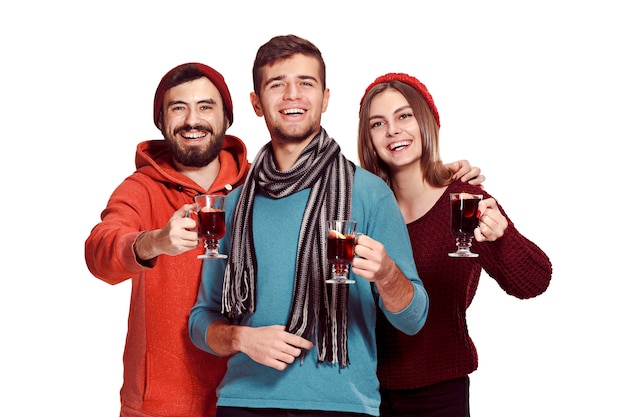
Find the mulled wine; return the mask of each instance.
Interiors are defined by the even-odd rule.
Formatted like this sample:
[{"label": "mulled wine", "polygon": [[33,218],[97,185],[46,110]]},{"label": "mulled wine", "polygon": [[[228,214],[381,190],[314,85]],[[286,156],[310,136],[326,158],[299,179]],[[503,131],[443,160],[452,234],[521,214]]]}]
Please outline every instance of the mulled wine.
[{"label": "mulled wine", "polygon": [[474,230],[479,225],[478,208],[479,204],[482,199],[482,194],[460,193],[450,193],[450,204],[451,209],[450,214],[450,228],[451,232],[456,238],[456,242],[457,250],[447,254],[451,257],[477,257],[478,254],[471,252],[472,240],[474,236]]},{"label": "mulled wine", "polygon": [[200,238],[204,240],[205,253],[197,256],[200,259],[224,259],[228,256],[219,253],[219,241],[225,234],[225,212],[224,210],[225,196],[221,195],[215,195],[201,194],[194,197],[194,201],[196,205],[196,211],[198,218],[198,233]]},{"label": "mulled wine", "polygon": [[206,212],[202,211],[198,212],[199,222],[199,233],[203,238],[217,240],[221,239],[225,234],[225,212],[222,210],[214,210]]},{"label": "mulled wine", "polygon": [[349,283],[354,283],[355,281],[349,278],[349,267],[353,259],[356,241],[356,221],[335,220],[327,221],[326,229],[327,233],[327,256],[328,260],[332,266],[332,277],[326,280],[326,283],[338,283],[342,284]]}]

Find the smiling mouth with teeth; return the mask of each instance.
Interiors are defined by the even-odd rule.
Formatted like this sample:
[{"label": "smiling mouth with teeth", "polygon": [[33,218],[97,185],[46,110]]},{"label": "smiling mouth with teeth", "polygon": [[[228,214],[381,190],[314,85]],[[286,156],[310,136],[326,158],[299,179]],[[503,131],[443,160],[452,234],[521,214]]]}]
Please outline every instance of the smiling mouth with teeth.
[{"label": "smiling mouth with teeth", "polygon": [[185,139],[189,140],[193,140],[200,139],[206,136],[206,133],[204,132],[197,132],[193,133],[181,134],[181,136]]},{"label": "smiling mouth with teeth", "polygon": [[293,109],[287,109],[282,111],[282,113],[286,115],[295,114],[304,114],[304,109],[295,108]]},{"label": "smiling mouth with teeth", "polygon": [[396,142],[388,146],[388,149],[392,151],[396,151],[402,149],[411,144],[411,141],[402,141],[400,142]]}]

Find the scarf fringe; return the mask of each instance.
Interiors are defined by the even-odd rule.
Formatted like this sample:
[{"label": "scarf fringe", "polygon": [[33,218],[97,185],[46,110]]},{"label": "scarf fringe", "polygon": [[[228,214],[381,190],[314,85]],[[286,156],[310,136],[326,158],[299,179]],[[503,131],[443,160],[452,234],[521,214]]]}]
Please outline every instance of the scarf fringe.
[{"label": "scarf fringe", "polygon": [[[243,280],[224,280],[223,287],[223,294],[232,293],[236,297],[222,297],[222,313],[232,320],[240,317],[247,313],[251,314],[255,312],[255,295],[254,280],[248,279],[253,275],[249,268],[239,268],[235,267],[234,275],[243,276]],[[228,263],[225,274],[230,274],[231,264]]]}]

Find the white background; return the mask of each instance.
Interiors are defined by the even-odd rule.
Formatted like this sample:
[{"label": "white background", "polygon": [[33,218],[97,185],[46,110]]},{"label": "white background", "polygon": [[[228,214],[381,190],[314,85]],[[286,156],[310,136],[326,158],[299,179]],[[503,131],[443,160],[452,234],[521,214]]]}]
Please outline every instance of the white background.
[{"label": "white background", "polygon": [[520,301],[503,293],[491,279],[484,275],[468,315],[469,328],[479,352],[480,366],[471,377],[471,406],[473,416],[620,416],[625,383],[623,303],[624,281],[621,215],[625,127],[624,13],[618,1],[358,1],[354,2],[122,1],[91,2],[67,1],[4,2],[0,11],[0,83],[2,199],[1,209],[0,316],[2,347],[0,354],[0,414],[15,416],[52,415],[106,417],[118,415],[130,282],[111,287],[90,275],[82,258],[84,242],[114,188],[133,171],[136,143],[161,136],[152,123],[152,96],[161,76],[173,66],[190,61],[202,61],[224,73],[234,99],[234,123],[228,133],[241,137],[249,145],[250,159],[269,138],[262,119],[255,117],[247,97],[252,88],[251,68],[257,48],[275,35],[294,33],[315,42],[326,59],[331,100],[322,124],[355,161],[358,103],[367,84],[385,72],[407,72],[420,78],[429,88],[440,111],[443,161],[466,159],[483,170],[486,190],[498,198],[520,231],[549,254],[555,269],[549,291],[534,300]]}]

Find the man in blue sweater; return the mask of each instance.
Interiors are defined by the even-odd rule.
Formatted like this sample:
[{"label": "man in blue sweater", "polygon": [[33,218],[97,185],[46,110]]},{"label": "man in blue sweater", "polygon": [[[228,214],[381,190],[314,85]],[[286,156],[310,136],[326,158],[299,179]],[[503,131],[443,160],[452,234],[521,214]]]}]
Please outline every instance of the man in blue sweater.
[{"label": "man in blue sweater", "polygon": [[[426,321],[428,298],[416,271],[406,227],[392,192],[381,179],[355,165],[343,156],[338,145],[321,126],[321,116],[328,104],[329,92],[325,83],[325,65],[319,49],[305,39],[289,35],[274,37],[258,50],[253,69],[254,89],[251,101],[257,115],[265,118],[272,140],[259,151],[246,183],[226,197],[227,233],[222,242],[222,249],[230,254],[227,261],[206,261],[197,301],[190,314],[189,329],[194,344],[201,349],[222,356],[230,355],[227,372],[218,390],[218,416],[286,415],[296,409],[299,416],[378,416],[380,400],[376,370],[375,327],[378,307],[388,321],[408,336],[417,333]],[[363,235],[358,238],[351,273],[356,284],[324,284],[331,272],[326,256],[325,219],[355,219]]]}]

